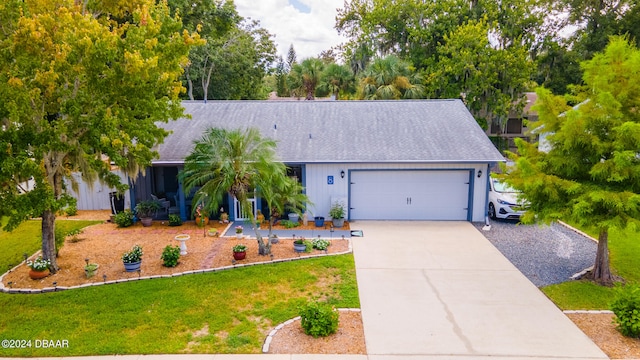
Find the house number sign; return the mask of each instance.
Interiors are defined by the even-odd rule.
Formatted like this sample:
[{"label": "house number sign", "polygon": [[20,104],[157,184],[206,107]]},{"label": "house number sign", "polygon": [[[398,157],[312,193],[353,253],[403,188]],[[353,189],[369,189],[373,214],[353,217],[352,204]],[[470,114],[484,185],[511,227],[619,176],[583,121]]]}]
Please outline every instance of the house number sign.
[{"label": "house number sign", "polygon": [[328,176],[327,177],[327,184],[332,185],[334,184],[334,176],[330,175]]}]

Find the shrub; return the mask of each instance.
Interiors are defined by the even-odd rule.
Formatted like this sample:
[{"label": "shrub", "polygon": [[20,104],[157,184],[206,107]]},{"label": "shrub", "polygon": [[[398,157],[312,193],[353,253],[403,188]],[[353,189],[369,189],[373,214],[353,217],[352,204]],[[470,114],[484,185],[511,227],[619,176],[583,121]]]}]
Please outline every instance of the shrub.
[{"label": "shrub", "polygon": [[282,220],[281,223],[282,226],[288,229],[297,227],[299,226],[299,222],[287,220]]},{"label": "shrub", "polygon": [[329,305],[316,302],[310,302],[299,309],[299,314],[301,318],[301,325],[305,333],[316,338],[320,336],[324,337],[332,334],[337,331],[339,323],[339,315],[337,310],[333,307]]},{"label": "shrub", "polygon": [[72,216],[77,215],[78,210],[76,205],[74,204],[70,204],[72,205],[68,205],[64,211],[67,216]]},{"label": "shrub", "polygon": [[320,250],[326,250],[330,244],[329,240],[317,238],[319,239],[313,239],[313,248]]},{"label": "shrub", "polygon": [[612,304],[611,309],[617,317],[613,320],[617,325],[618,329],[624,336],[637,338],[640,337],[640,286],[636,285],[628,285],[618,289],[617,295]]},{"label": "shrub", "polygon": [[178,226],[182,225],[182,221],[181,217],[175,214],[170,214],[169,217],[169,223],[168,221],[169,226]]},{"label": "shrub", "polygon": [[161,257],[163,261],[163,265],[167,267],[175,267],[178,263],[178,262],[180,255],[180,248],[177,246],[173,247],[169,245],[167,245],[163,250]]},{"label": "shrub", "polygon": [[306,238],[303,242],[305,245],[306,246],[305,251],[306,252],[308,253],[313,251],[313,244],[312,240],[308,240]]},{"label": "shrub", "polygon": [[114,221],[118,226],[119,227],[123,227],[121,228],[132,226],[134,217],[132,212],[130,210],[126,210],[123,212],[121,212],[115,215]]}]

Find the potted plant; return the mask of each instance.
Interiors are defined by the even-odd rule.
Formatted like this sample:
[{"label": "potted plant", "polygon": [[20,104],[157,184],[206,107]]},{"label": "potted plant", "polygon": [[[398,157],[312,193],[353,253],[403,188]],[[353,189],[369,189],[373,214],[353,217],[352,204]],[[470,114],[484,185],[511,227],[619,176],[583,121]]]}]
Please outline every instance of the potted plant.
[{"label": "potted plant", "polygon": [[208,231],[208,235],[211,237],[218,237],[219,235],[219,234],[218,230],[214,228],[210,228]]},{"label": "potted plant", "polygon": [[87,278],[90,278],[94,276],[97,271],[97,270],[99,267],[99,265],[95,263],[87,263],[84,268],[85,274]]},{"label": "potted plant", "polygon": [[333,226],[339,228],[343,227],[344,223],[345,209],[342,203],[340,202],[335,202],[330,209],[329,214],[332,218]]},{"label": "potted plant", "polygon": [[122,255],[122,260],[124,265],[127,272],[132,272],[136,271],[140,269],[143,252],[142,247],[136,244],[132,248],[130,251],[126,252]]},{"label": "potted plant", "polygon": [[236,226],[235,229],[236,236],[239,240],[240,239],[243,237],[243,228],[240,224],[239,226]]},{"label": "potted plant", "polygon": [[204,226],[209,224],[209,211],[201,204],[199,204],[196,208],[196,214],[195,221],[197,226],[200,227],[204,227]]},{"label": "potted plant", "polygon": [[233,256],[235,260],[240,260],[245,259],[246,255],[247,246],[242,244],[239,244],[234,246],[232,250],[233,252]]},{"label": "potted plant", "polygon": [[160,209],[160,205],[158,202],[151,200],[146,200],[140,202],[136,205],[135,210],[137,216],[140,220],[143,226],[147,227],[152,225],[152,217],[155,212]]},{"label": "potted plant", "polygon": [[306,250],[306,246],[305,242],[303,238],[295,240],[294,239],[293,245],[294,251],[297,252],[305,252]]},{"label": "potted plant", "polygon": [[299,223],[299,214],[292,212],[293,213],[289,213],[288,216],[289,221],[297,223],[298,221]]},{"label": "potted plant", "polygon": [[261,211],[262,210],[257,210],[256,221],[257,221],[257,225],[259,228],[261,224],[264,223],[265,219],[264,213],[263,215]]},{"label": "potted plant", "polygon": [[26,263],[30,269],[29,274],[30,278],[35,280],[40,279],[46,277],[50,274],[49,267],[51,262],[47,259],[43,259],[41,255],[33,261],[29,260]]},{"label": "potted plant", "polygon": [[223,223],[228,223],[229,221],[229,215],[225,212],[223,207],[221,207],[220,210],[220,222]]}]

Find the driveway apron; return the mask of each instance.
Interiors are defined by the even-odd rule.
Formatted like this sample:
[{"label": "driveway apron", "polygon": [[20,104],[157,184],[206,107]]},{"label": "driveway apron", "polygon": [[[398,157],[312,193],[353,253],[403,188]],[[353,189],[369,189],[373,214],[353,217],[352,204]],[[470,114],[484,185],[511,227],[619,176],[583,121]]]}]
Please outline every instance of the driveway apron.
[{"label": "driveway apron", "polygon": [[584,334],[537,288],[508,261],[470,222],[379,222],[359,221],[351,224],[352,228],[363,229],[364,237],[352,238],[367,350],[370,359],[391,359],[413,357],[424,359],[473,359],[494,356],[504,359],[607,359],[606,355]]}]

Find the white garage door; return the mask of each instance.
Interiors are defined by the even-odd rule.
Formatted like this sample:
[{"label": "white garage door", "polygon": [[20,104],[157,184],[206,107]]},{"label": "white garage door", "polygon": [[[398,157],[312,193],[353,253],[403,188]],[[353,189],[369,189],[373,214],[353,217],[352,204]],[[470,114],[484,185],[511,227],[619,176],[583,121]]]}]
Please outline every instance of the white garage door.
[{"label": "white garage door", "polygon": [[470,171],[451,170],[441,171],[432,170],[422,171],[418,170],[402,171],[355,171],[351,172],[350,197],[350,218],[354,220],[468,220]]}]

